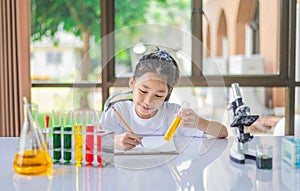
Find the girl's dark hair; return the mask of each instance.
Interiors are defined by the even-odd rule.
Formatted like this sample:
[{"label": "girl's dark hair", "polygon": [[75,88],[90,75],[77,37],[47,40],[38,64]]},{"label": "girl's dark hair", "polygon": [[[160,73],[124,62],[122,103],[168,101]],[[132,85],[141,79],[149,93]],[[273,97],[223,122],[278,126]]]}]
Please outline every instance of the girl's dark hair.
[{"label": "girl's dark hair", "polygon": [[134,75],[133,73],[133,78],[134,80],[139,77],[148,72],[167,76],[168,94],[164,101],[168,101],[172,92],[173,88],[177,83],[179,78],[179,70],[178,65],[174,58],[166,51],[157,49],[155,52],[145,55],[140,59],[135,68]]}]

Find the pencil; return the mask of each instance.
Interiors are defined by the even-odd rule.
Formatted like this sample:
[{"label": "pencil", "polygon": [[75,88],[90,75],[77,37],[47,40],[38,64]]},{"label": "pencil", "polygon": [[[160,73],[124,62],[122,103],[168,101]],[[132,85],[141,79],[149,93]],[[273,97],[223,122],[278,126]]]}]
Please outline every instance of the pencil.
[{"label": "pencil", "polygon": [[[111,106],[115,113],[116,113],[118,117],[122,122],[128,130],[130,133],[135,135],[134,131],[133,131],[124,119],[121,115],[116,109],[113,104],[112,106]],[[141,145],[142,146],[143,146],[142,142]]]}]

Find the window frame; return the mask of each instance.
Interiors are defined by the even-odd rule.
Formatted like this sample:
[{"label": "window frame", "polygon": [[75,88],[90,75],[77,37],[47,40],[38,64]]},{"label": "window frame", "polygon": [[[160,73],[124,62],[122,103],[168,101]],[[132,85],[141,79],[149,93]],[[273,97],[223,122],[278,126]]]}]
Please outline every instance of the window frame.
[{"label": "window frame", "polygon": [[[297,2],[292,0],[280,0],[279,41],[279,74],[265,75],[249,75],[245,76],[239,75],[228,75],[222,76],[226,87],[230,87],[232,83],[238,81],[241,87],[281,87],[285,88],[285,116],[287,120],[285,120],[286,125],[285,134],[290,135],[294,134],[295,97],[296,87],[300,88],[300,82],[296,82],[295,75],[295,54],[296,32],[296,8]],[[101,35],[102,39],[101,43],[102,67],[102,82],[97,84],[93,83],[50,83],[32,82],[32,88],[51,87],[80,87],[85,88],[94,87],[98,87],[102,89],[102,103],[104,103],[109,94],[109,89],[114,86],[123,87],[128,87],[128,82],[129,78],[124,77],[118,78],[115,77],[115,73],[114,42],[113,35],[108,35],[114,32],[114,1],[108,0],[101,0],[100,6],[101,10]],[[186,87],[190,85],[191,81],[195,87],[208,87],[207,81],[210,81],[209,86],[212,87],[219,87],[225,85],[215,80],[221,77],[217,75],[204,76],[200,70],[202,67],[202,46],[198,43],[192,40],[192,60],[197,61],[192,63],[192,75],[189,77],[180,79],[178,86]],[[202,32],[202,0],[194,0],[192,3],[192,36],[196,37],[201,42],[203,41]]]}]

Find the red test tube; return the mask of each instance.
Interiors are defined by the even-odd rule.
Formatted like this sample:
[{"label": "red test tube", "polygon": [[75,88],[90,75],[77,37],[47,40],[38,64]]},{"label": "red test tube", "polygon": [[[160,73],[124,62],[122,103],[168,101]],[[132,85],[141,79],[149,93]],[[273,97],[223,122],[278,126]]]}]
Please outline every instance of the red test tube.
[{"label": "red test tube", "polygon": [[86,157],[85,155],[86,162],[89,166],[90,165],[93,163],[94,157],[94,138],[95,120],[95,112],[93,111],[87,111],[86,114],[86,120],[85,118],[86,124]]},{"label": "red test tube", "polygon": [[90,164],[93,162],[94,158],[94,152],[93,154],[94,146],[94,139],[93,135],[94,133],[94,125],[89,124],[89,125],[86,126],[86,161],[89,165]]},{"label": "red test tube", "polygon": [[43,131],[45,138],[44,136],[45,140],[46,148],[49,149],[49,127],[48,129],[49,125],[49,121],[50,119],[49,115],[45,115],[44,119],[45,125],[45,129]]},{"label": "red test tube", "polygon": [[99,166],[102,167],[102,153],[101,155],[102,147],[102,135],[105,131],[101,129],[100,128],[97,132],[97,161]]}]

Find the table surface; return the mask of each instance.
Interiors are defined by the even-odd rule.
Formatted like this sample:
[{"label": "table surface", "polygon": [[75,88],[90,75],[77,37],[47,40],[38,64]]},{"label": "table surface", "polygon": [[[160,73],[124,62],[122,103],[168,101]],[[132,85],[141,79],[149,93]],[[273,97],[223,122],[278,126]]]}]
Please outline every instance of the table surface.
[{"label": "table surface", "polygon": [[272,144],[274,149],[273,162],[273,170],[267,170],[257,169],[255,161],[251,160],[246,160],[246,164],[239,164],[235,163],[229,159],[229,152],[233,140],[232,136],[226,139],[202,138],[176,138],[176,144],[180,152],[178,155],[121,156],[114,156],[114,164],[102,168],[82,166],[55,164],[53,168],[52,176],[23,176],[15,173],[12,167],[13,160],[17,149],[18,138],[14,138],[0,137],[0,190],[10,191],[11,190],[29,190],[31,191],[40,190],[66,191],[75,190],[91,191],[96,190],[161,190],[167,191],[168,190],[300,190],[300,169],[294,169],[281,161],[281,143],[282,137],[264,136],[256,136],[249,144],[250,149],[254,149],[255,145],[263,143]]}]

